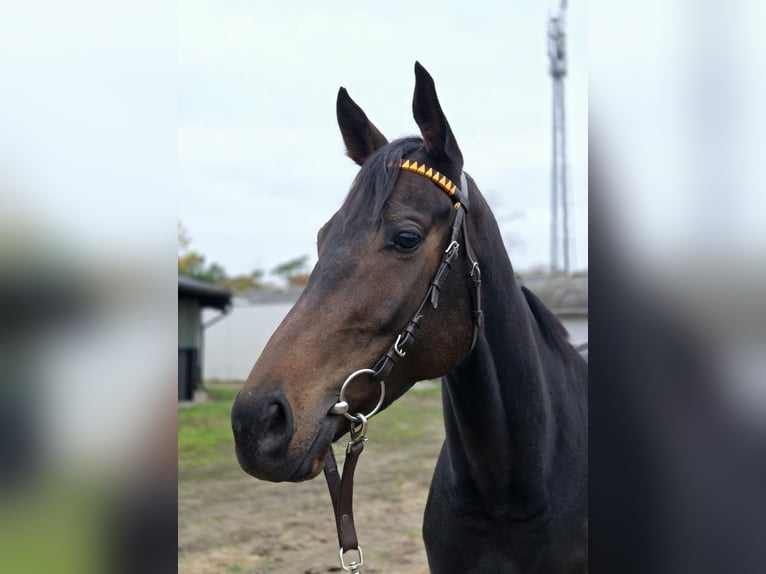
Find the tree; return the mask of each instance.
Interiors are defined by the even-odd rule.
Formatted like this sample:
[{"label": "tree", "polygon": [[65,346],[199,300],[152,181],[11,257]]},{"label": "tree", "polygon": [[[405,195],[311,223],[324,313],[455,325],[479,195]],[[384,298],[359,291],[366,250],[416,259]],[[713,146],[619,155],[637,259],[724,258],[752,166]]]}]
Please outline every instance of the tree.
[{"label": "tree", "polygon": [[254,270],[253,272],[236,276],[231,278],[226,278],[218,282],[218,284],[229,289],[234,292],[238,293],[242,293],[250,291],[268,289],[274,286],[263,281],[264,272],[261,270]]},{"label": "tree", "polygon": [[271,274],[281,278],[290,286],[296,287],[305,285],[308,278],[308,265],[309,255],[302,255],[304,256],[292,259],[275,267],[271,272]]},{"label": "tree", "polygon": [[214,262],[206,265],[204,256],[194,250],[188,249],[191,242],[191,238],[187,230],[179,220],[178,225],[178,273],[197,279],[211,283],[217,284],[226,278],[226,273],[224,268],[219,264]]},{"label": "tree", "polygon": [[272,284],[264,282],[264,271],[259,269],[232,277],[227,276],[225,269],[219,264],[214,262],[206,264],[204,256],[189,248],[192,241],[189,232],[179,220],[178,225],[178,273],[224,287],[236,293],[273,288]]}]

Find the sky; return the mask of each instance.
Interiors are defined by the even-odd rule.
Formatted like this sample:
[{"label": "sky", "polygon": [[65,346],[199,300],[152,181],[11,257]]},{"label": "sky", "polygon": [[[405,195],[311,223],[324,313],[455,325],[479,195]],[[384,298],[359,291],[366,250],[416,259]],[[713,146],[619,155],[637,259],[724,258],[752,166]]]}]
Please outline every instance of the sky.
[{"label": "sky", "polygon": [[[389,140],[418,133],[411,111],[415,60],[420,61],[433,76],[442,105],[465,158],[465,166],[491,204],[517,271],[548,265],[551,140],[551,82],[548,72],[546,25],[554,3],[502,2],[441,3],[386,2],[384,11],[372,3],[258,2],[217,2],[198,0],[178,3],[178,138],[179,218],[193,240],[190,247],[223,266],[230,275],[261,269],[268,271],[280,263],[305,254],[316,261],[316,231],[341,205],[358,168],[345,154],[335,115],[335,98],[342,85]],[[574,270],[587,268],[587,25],[587,4],[575,1],[567,14],[569,72],[566,83],[568,165]]]}]

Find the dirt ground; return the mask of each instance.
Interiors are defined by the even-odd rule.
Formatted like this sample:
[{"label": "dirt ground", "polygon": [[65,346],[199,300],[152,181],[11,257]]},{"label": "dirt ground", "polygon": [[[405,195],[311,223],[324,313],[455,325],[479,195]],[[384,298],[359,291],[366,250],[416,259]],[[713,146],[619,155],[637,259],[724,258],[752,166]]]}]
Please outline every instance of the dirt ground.
[{"label": "dirt ground", "polygon": [[[179,481],[178,567],[181,574],[245,573],[258,574],[277,572],[311,574],[342,572],[338,559],[337,540],[328,491],[322,475],[309,482],[297,484],[276,484],[259,481],[246,475],[237,465],[232,448],[232,458],[224,464],[209,465],[186,477],[182,474]],[[409,392],[388,410],[371,421],[366,448],[360,459],[355,478],[355,522],[365,558],[364,573],[425,574],[428,570],[421,534],[422,518],[433,468],[444,436],[440,413],[441,403],[437,392]],[[334,446],[340,464],[344,453],[345,443]]]}]

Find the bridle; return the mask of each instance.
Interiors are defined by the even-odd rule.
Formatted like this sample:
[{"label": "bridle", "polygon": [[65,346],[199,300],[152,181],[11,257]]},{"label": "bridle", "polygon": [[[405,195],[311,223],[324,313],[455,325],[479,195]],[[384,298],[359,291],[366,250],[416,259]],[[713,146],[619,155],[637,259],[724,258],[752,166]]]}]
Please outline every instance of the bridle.
[{"label": "bridle", "polygon": [[[364,560],[361,548],[358,543],[353,516],[353,477],[358,459],[364,447],[369,419],[378,412],[383,403],[385,394],[385,380],[399,359],[405,357],[412,346],[428,305],[437,308],[441,289],[455,261],[458,257],[462,239],[469,266],[468,275],[472,281],[472,313],[473,329],[471,345],[467,354],[471,353],[475,346],[483,318],[481,291],[481,272],[479,264],[470,244],[465,218],[469,208],[469,190],[465,173],[461,172],[460,189],[443,174],[423,164],[408,160],[402,160],[396,165],[399,169],[427,177],[449,195],[452,200],[455,214],[451,230],[450,241],[442,256],[441,262],[418,309],[393,344],[371,369],[361,369],[351,373],[341,387],[338,400],[328,413],[342,415],[350,421],[350,440],[347,446],[342,478],[331,447],[324,466],[324,472],[330,493],[335,517],[338,536],[341,567],[348,572],[359,573]],[[351,414],[345,396],[347,388],[354,379],[365,374],[380,384],[380,397],[374,408],[366,414]],[[356,551],[355,559],[347,563],[345,557],[347,553]]]}]

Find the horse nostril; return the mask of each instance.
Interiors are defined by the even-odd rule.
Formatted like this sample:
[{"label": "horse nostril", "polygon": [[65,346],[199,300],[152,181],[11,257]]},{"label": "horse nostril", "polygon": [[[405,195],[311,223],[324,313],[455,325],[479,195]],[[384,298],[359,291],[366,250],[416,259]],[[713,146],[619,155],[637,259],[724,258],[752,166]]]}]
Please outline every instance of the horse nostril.
[{"label": "horse nostril", "polygon": [[265,410],[262,422],[260,435],[256,439],[262,452],[275,453],[286,449],[287,445],[292,434],[292,430],[289,418],[287,414],[288,407],[284,402],[278,401],[273,401]]},{"label": "horse nostril", "polygon": [[265,434],[270,434],[279,433],[280,429],[284,428],[287,419],[283,405],[277,402],[274,402],[268,407],[267,418],[268,423],[265,429]]},{"label": "horse nostril", "polygon": [[250,457],[258,457],[263,455],[274,456],[282,455],[286,450],[293,433],[293,423],[292,414],[288,401],[280,388],[271,391],[254,395],[246,393],[236,399],[233,406],[231,415],[232,429],[238,451]]}]

